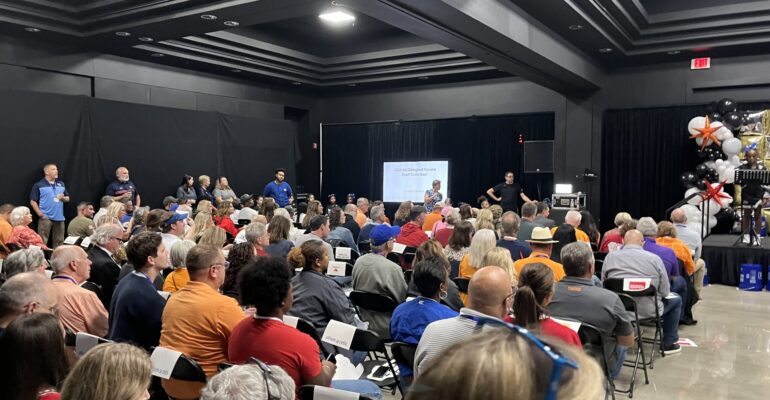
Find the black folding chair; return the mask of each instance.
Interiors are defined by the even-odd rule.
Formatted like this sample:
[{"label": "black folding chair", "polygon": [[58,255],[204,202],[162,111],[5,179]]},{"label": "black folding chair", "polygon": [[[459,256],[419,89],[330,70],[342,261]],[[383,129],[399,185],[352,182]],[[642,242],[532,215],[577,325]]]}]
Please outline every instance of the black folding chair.
[{"label": "black folding chair", "polygon": [[411,280],[413,272],[413,270],[405,270],[407,271],[403,271],[404,277],[407,284],[409,284]]},{"label": "black folding chair", "polygon": [[[417,346],[416,344],[411,344],[403,342],[393,342],[390,348],[394,359],[398,364],[405,365],[414,371],[414,364]],[[406,379],[402,375],[401,379]]]},{"label": "black folding chair", "polygon": [[677,259],[679,266],[680,277],[681,275],[686,283],[687,292],[686,297],[682,299],[683,305],[684,305],[683,309],[684,315],[679,319],[691,321],[694,320],[692,311],[692,307],[697,303],[697,297],[695,291],[694,282],[694,278],[692,275],[688,275],[685,268],[683,260]]},{"label": "black folding chair", "polygon": [[[321,387],[314,385],[304,385],[299,388],[298,392],[300,400],[315,400],[315,392],[318,388],[319,391],[324,390],[324,397],[319,396],[319,398],[323,398],[326,399],[336,397],[342,397],[340,396],[333,396],[337,393],[348,393],[348,392],[337,389],[325,387]],[[360,394],[358,396],[358,400],[372,400],[371,397]]]},{"label": "black folding chair", "polygon": [[247,219],[238,219],[238,225],[243,226],[249,225],[251,222],[251,220]]},{"label": "black folding chair", "polygon": [[306,320],[296,317],[298,318],[296,329],[303,333],[309,335],[318,345],[324,355],[326,355],[323,344],[322,345],[321,339],[316,328],[311,323]]},{"label": "black folding chair", "polygon": [[371,242],[369,241],[358,242],[359,251],[361,255],[370,253],[371,251]]},{"label": "black folding chair", "polygon": [[351,292],[349,297],[353,305],[356,307],[360,318],[360,313],[358,309],[364,309],[375,312],[388,313],[392,313],[398,305],[394,299],[384,295],[354,290]]},{"label": "black folding chair", "polygon": [[86,281],[80,285],[83,288],[93,292],[99,297],[103,296],[102,295],[102,289],[101,285],[99,285],[93,282],[89,281]]},{"label": "black folding chair", "polygon": [[454,279],[458,277],[459,275],[459,269],[460,261],[455,260],[451,260],[450,263],[451,268],[449,277],[451,278],[449,279]]},{"label": "black folding chair", "polygon": [[[206,383],[208,381],[205,373],[196,361],[183,354],[182,354],[177,360],[171,373],[171,378],[182,381]],[[151,353],[155,351],[156,347],[150,347]]]},{"label": "black folding chair", "polygon": [[602,367],[605,374],[606,385],[606,390],[605,399],[609,397],[615,399],[614,393],[615,389],[613,380],[611,375],[612,373],[609,361],[604,351],[604,335],[595,327],[586,323],[581,323],[578,334],[583,345],[583,349],[591,356],[597,360]]},{"label": "black folding chair", "polygon": [[601,260],[595,259],[595,276],[596,276],[601,279],[601,272],[603,268],[603,262],[605,261]]},{"label": "black folding chair", "polygon": [[387,254],[386,258],[391,261],[397,264],[401,265],[401,255],[392,252]]},{"label": "black folding chair", "polygon": [[386,365],[394,377],[380,381],[369,379],[381,388],[390,388],[392,394],[395,394],[396,389],[401,390],[399,376],[394,367],[395,360],[392,359],[388,353],[385,343],[376,333],[370,330],[365,330],[357,328],[351,343],[350,350],[364,352],[371,352],[383,354],[385,361],[378,359],[363,361],[364,373],[362,377],[367,377],[377,366]]},{"label": "black folding chair", "polygon": [[468,293],[469,279],[463,278],[454,278],[453,281],[457,286],[460,292],[463,293]]},{"label": "black folding chair", "polygon": [[633,313],[634,317],[635,340],[637,347],[636,358],[632,361],[627,358],[623,365],[624,366],[633,368],[631,379],[628,389],[624,390],[620,390],[616,388],[616,392],[628,394],[632,399],[635,385],[637,372],[640,364],[644,372],[645,380],[645,384],[649,384],[647,366],[643,349],[642,335],[639,320],[636,301],[630,296],[624,293],[618,293],[619,296],[626,310]]},{"label": "black folding chair", "polygon": [[417,248],[415,247],[407,246],[402,254],[402,258],[405,266],[406,265],[411,266],[416,255]]},{"label": "black folding chair", "polygon": [[662,342],[658,345],[662,340],[662,320],[659,312],[657,290],[654,285],[650,284],[646,289],[638,291],[627,291],[623,289],[624,278],[608,278],[603,281],[604,288],[619,294],[625,294],[633,298],[642,297],[650,297],[653,301],[655,312],[655,317],[639,319],[639,324],[654,324],[655,328],[654,335],[652,339],[642,336],[643,342],[652,344],[650,358],[647,364],[651,370],[654,368],[654,360],[657,346],[662,358],[666,356],[662,347]]}]

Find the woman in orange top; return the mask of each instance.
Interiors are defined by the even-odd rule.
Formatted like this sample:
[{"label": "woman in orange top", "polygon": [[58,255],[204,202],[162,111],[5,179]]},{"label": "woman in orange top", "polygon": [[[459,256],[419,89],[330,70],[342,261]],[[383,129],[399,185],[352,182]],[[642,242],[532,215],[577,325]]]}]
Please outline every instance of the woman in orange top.
[{"label": "woman in orange top", "polygon": [[668,221],[661,221],[658,226],[656,242],[657,244],[674,250],[676,257],[684,263],[684,268],[688,276],[691,276],[695,270],[695,264],[689,249],[684,242],[676,237],[676,229],[672,223]]},{"label": "woman in orange top", "polygon": [[[473,237],[471,241],[470,252],[461,259],[459,267],[459,278],[467,279],[471,279],[475,273],[483,264],[483,259],[487,252],[496,247],[496,239],[494,231],[487,229],[480,229]],[[467,293],[460,293],[463,303],[467,305]]]}]

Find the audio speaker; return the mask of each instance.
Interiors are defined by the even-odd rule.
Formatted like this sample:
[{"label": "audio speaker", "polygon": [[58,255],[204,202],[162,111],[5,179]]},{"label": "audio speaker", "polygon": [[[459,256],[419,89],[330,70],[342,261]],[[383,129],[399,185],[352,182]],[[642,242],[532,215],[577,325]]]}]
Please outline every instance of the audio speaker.
[{"label": "audio speaker", "polygon": [[553,173],[554,168],[553,163],[554,156],[553,149],[553,140],[548,140],[544,141],[529,141],[524,143],[524,173]]}]

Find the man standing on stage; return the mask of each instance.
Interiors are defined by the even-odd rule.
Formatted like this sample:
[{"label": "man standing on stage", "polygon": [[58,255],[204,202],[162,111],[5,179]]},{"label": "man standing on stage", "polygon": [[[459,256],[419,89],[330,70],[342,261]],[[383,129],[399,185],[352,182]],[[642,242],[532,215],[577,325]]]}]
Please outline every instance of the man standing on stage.
[{"label": "man standing on stage", "polygon": [[266,197],[270,197],[274,199],[277,204],[281,207],[285,207],[293,202],[293,193],[289,183],[284,182],[285,176],[285,169],[281,168],[275,169],[275,180],[270,182],[265,186],[263,195]]},{"label": "man standing on stage", "polygon": [[505,174],[505,182],[499,184],[492,188],[488,189],[486,193],[493,199],[499,202],[505,212],[508,211],[518,212],[519,208],[519,197],[526,202],[532,201],[522,192],[521,186],[517,183],[514,183],[514,175],[512,171],[507,171]]}]

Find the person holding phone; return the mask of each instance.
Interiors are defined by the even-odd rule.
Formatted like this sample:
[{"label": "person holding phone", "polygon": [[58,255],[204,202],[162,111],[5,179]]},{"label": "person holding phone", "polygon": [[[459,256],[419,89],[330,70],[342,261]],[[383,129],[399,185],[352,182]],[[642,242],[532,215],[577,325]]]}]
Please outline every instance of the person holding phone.
[{"label": "person holding phone", "polygon": [[432,212],[435,205],[443,200],[443,195],[440,191],[441,187],[441,180],[434,180],[432,183],[432,188],[425,191],[424,196],[424,206],[428,212]]}]

